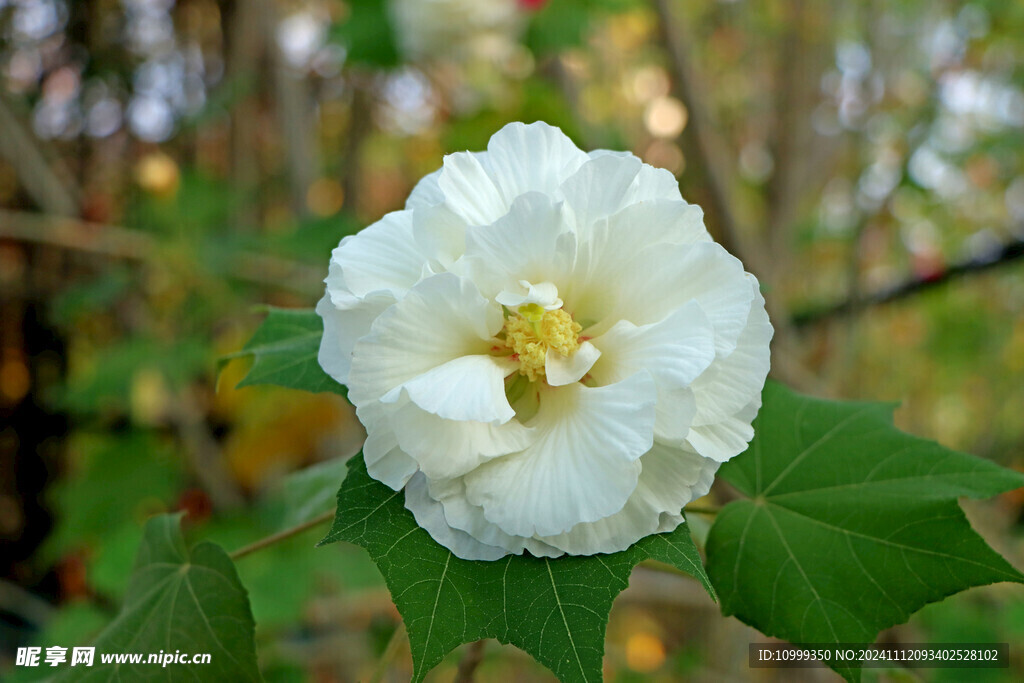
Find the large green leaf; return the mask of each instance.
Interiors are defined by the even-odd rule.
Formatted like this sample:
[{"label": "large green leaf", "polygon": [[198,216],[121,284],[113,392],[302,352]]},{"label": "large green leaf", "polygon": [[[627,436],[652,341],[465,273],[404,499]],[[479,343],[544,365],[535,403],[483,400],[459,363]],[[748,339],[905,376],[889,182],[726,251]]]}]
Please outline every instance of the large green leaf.
[{"label": "large green leaf", "polygon": [[[97,638],[93,667],[67,667],[58,680],[91,681],[168,681],[191,680],[261,681],[257,664],[254,639],[254,625],[246,592],[229,557],[219,546],[204,542],[188,550],[180,531],[180,515],[159,515],[147,522],[121,613]],[[205,664],[146,664],[146,656],[161,653],[211,654],[210,662]],[[100,655],[143,653],[143,664],[102,664]]]},{"label": "large green leaf", "polygon": [[[826,401],[800,396],[773,382],[764,391],[764,406],[755,423],[755,437],[748,451],[722,467],[719,473],[749,499],[729,503],[716,518],[707,542],[708,572],[721,597],[723,613],[734,615],[768,635],[800,643],[873,642],[881,630],[904,621],[922,606],[973,586],[1002,581],[1024,581],[1024,576],[993,551],[972,529],[957,502],[958,496],[987,497],[1024,485],[1024,477],[985,460],[943,448],[938,444],[901,432],[892,425],[892,405]],[[836,670],[852,681],[859,678],[859,670],[842,668]]]},{"label": "large green leaf", "polygon": [[346,396],[346,388],[339,384],[324,372],[317,359],[320,342],[323,332],[322,319],[311,309],[286,309],[269,307],[267,317],[244,348],[240,351],[225,357],[225,361],[235,358],[251,356],[254,362],[248,373],[238,386],[270,384],[313,392],[331,391]]},{"label": "large green leaf", "polygon": [[403,496],[368,476],[362,456],[350,461],[349,472],[338,494],[338,510],[334,525],[321,544],[342,540],[364,546],[380,570],[407,627],[414,663],[414,681],[418,681],[449,652],[461,644],[489,637],[521,647],[565,681],[600,681],[605,631],[613,599],[626,587],[633,565],[648,558],[667,563],[700,580],[712,592],[686,524],[671,533],[649,536],[627,550],[615,554],[547,559],[513,555],[494,562],[461,560],[431,539],[404,507]]}]

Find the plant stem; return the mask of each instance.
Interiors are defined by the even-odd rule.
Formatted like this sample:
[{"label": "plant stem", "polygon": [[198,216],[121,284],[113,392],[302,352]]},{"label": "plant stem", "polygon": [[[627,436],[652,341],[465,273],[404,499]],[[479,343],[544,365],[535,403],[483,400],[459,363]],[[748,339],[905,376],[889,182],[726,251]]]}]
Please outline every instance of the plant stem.
[{"label": "plant stem", "polygon": [[405,638],[406,630],[403,622],[399,622],[392,636],[388,642],[368,683],[380,683],[393,661],[397,656],[401,646]]},{"label": "plant stem", "polygon": [[323,513],[312,519],[296,526],[268,536],[236,550],[230,554],[231,560],[236,560],[249,554],[301,533],[318,525],[326,521],[333,519],[336,511],[332,510]]},{"label": "plant stem", "polygon": [[691,506],[689,507],[684,507],[683,511],[685,512],[698,514],[711,515],[713,516],[718,514],[721,510],[720,508],[699,506]]},{"label": "plant stem", "polygon": [[486,639],[481,639],[472,643],[467,649],[459,663],[458,668],[453,683],[473,683],[475,671],[483,659],[483,655]]}]

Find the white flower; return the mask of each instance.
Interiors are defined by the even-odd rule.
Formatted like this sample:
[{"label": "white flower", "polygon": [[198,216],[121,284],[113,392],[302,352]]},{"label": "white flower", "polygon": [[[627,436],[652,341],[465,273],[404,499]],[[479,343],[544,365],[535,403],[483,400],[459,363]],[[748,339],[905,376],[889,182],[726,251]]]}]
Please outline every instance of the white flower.
[{"label": "white flower", "polygon": [[527,12],[519,0],[389,0],[389,8],[400,50],[409,59],[414,61],[447,58],[462,60],[497,52],[504,55],[517,41],[525,28]]},{"label": "white flower", "polygon": [[747,448],[767,371],[772,331],[755,278],[706,233],[700,208],[682,201],[675,178],[627,153],[581,152],[560,130],[541,123],[514,123],[493,135],[486,152],[453,154],[415,187],[405,207],[341,242],[332,254],[326,294],[317,307],[325,325],[319,363],[345,385],[368,434],[363,453],[370,475],[396,490],[405,489],[405,505],[434,539],[465,559],[492,559],[526,550],[537,556],[604,553],[625,549],[643,536],[676,528],[684,505],[707,492],[719,465]]}]

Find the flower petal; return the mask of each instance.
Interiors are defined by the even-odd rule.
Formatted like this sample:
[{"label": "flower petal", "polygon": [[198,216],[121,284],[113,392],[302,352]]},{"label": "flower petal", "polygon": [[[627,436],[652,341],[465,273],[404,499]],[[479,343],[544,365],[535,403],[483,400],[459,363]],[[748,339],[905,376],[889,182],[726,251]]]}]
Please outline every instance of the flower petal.
[{"label": "flower petal", "polygon": [[640,468],[637,461],[653,444],[655,389],[653,379],[645,372],[606,387],[591,388],[576,384],[550,389],[543,394],[538,415],[528,424],[538,430],[538,439],[524,451],[487,461],[465,477],[468,502],[483,507],[487,519],[509,534],[523,536],[560,534],[580,522],[596,521],[621,509],[635,487]]},{"label": "flower petal", "polygon": [[447,155],[444,159],[442,172],[438,180],[439,187],[444,194],[448,208],[461,217],[470,225],[488,225],[507,213],[509,204],[483,165],[488,159],[485,153],[460,152]]},{"label": "flower petal", "polygon": [[692,426],[687,438],[688,445],[699,454],[719,462],[724,462],[745,451],[754,433],[751,425],[760,407],[761,401],[759,393],[757,398],[734,415],[710,424]]},{"label": "flower petal", "polygon": [[341,266],[345,284],[354,295],[361,298],[372,292],[386,291],[398,298],[421,279],[428,258],[416,245],[412,232],[413,216],[412,211],[397,211],[386,215],[382,219],[354,235],[345,237],[332,254],[332,259]]},{"label": "flower petal", "polygon": [[671,531],[683,521],[680,512],[683,506],[706,493],[719,464],[695,454],[656,443],[640,460],[643,468],[635,490],[622,510],[596,522],[579,524],[563,535],[541,537],[543,541],[572,554],[612,553],[624,550],[641,538],[651,534]]},{"label": "flower petal", "polygon": [[688,388],[671,388],[659,387],[656,407],[655,438],[665,443],[674,445],[683,445],[690,431],[697,413],[696,401],[693,391]]},{"label": "flower petal", "polygon": [[591,159],[581,166],[579,170],[565,181],[560,188],[574,219],[577,233],[585,237],[594,224],[600,219],[606,218],[619,210],[625,197],[642,166],[640,160],[634,157],[623,157],[611,155],[603,155]]},{"label": "flower petal", "polygon": [[465,240],[466,224],[464,220],[445,205],[417,208],[413,214],[413,236],[419,250],[431,261],[446,269],[462,255],[465,249]]},{"label": "flower petal", "polygon": [[371,296],[361,301],[356,301],[354,307],[340,310],[332,303],[330,294],[326,293],[317,304],[316,311],[323,321],[324,327],[318,354],[318,361],[322,368],[339,383],[346,384],[351,366],[353,348],[358,340],[369,333],[373,321],[395,300],[389,295]]},{"label": "flower petal", "polygon": [[642,370],[648,370],[659,384],[667,388],[686,387],[705,371],[715,358],[714,333],[710,322],[697,301],[689,301],[660,322],[638,326],[627,320],[620,320],[607,332],[593,341],[602,351],[602,359],[592,372],[593,378],[603,384],[617,382]]},{"label": "flower petal", "polygon": [[423,177],[416,185],[411,192],[406,202],[406,210],[413,210],[440,205],[445,202],[445,196],[438,183],[443,167]]},{"label": "flower petal", "polygon": [[[590,281],[590,291],[581,293],[580,300],[583,311],[576,310],[577,318],[596,319],[600,322],[587,333],[597,336],[620,320],[628,320],[638,325],[658,322],[689,301],[695,300],[705,312],[715,332],[715,347],[718,355],[732,352],[746,323],[754,294],[745,276],[742,264],[717,243],[697,243],[688,245],[653,245],[628,261],[619,260],[612,254],[606,255],[599,270],[606,278],[601,282]],[[562,296],[569,301],[569,294]]]},{"label": "flower petal", "polygon": [[546,310],[555,310],[562,307],[563,302],[558,296],[557,286],[550,282],[543,282],[535,285],[526,280],[520,280],[518,291],[505,289],[496,295],[495,300],[502,305],[514,310],[525,304],[535,303],[541,306]]},{"label": "flower petal", "polygon": [[559,129],[542,122],[535,122],[527,125],[517,122],[508,124],[492,136],[488,144],[488,170],[507,201],[531,191],[551,192],[588,160],[588,156],[583,152]]},{"label": "flower petal", "polygon": [[362,407],[357,407],[357,415],[366,429],[368,435],[363,447],[363,456],[367,466],[368,474],[395,490],[400,490],[418,469],[417,463],[399,447],[396,437],[390,425],[390,414],[394,409],[374,402]]},{"label": "flower petal", "polygon": [[665,169],[659,168],[644,164],[627,193],[624,201],[624,205],[655,200],[682,200],[681,196],[678,181],[674,175]]},{"label": "flower petal", "polygon": [[568,276],[575,258],[575,237],[566,225],[561,204],[542,194],[531,192],[516,198],[506,215],[492,224],[470,228],[466,235],[466,255],[459,264],[468,278],[476,283],[484,297],[493,298],[503,291],[519,291],[521,279],[533,283],[551,282],[558,287],[558,278]]},{"label": "flower petal", "polygon": [[513,554],[521,554],[525,548],[536,557],[556,557],[565,553],[535,538],[509,535],[485,518],[483,509],[470,503],[466,498],[464,482],[461,478],[440,482],[427,478],[427,487],[430,497],[440,502],[444,509],[444,518],[451,527],[467,532],[474,538],[485,544],[500,547]]},{"label": "flower petal", "polygon": [[462,476],[486,460],[527,448],[535,438],[535,430],[524,426],[514,419],[500,425],[487,422],[447,420],[426,411],[407,400],[394,414],[391,423],[398,443],[418,464],[420,469],[431,479],[449,479]]},{"label": "flower petal", "polygon": [[408,292],[405,298],[385,310],[374,322],[369,333],[355,345],[349,381],[349,398],[357,405],[377,400],[397,387],[457,358],[470,355],[487,354],[493,343],[493,336],[500,330],[503,323],[500,307],[482,298],[473,284],[450,273],[443,273],[425,279]]},{"label": "flower petal", "polygon": [[589,372],[603,352],[587,340],[570,356],[564,356],[551,348],[547,350],[545,360],[545,373],[548,384],[555,387],[568,385],[579,381]]},{"label": "flower petal", "polygon": [[600,249],[605,250],[615,250],[624,249],[634,253],[641,247],[662,243],[687,244],[713,241],[703,224],[703,211],[699,206],[678,200],[655,199],[629,205],[609,217],[607,234],[601,236]]},{"label": "flower petal", "polygon": [[447,420],[467,420],[488,423],[506,423],[515,416],[504,391],[504,378],[518,368],[518,364],[510,359],[481,355],[470,355],[451,360],[397,386],[382,396],[380,400],[385,403],[395,403],[404,393],[421,409]]},{"label": "flower petal", "polygon": [[752,275],[747,277],[755,296],[746,325],[739,337],[735,349],[725,357],[717,359],[693,384],[697,407],[696,424],[707,424],[732,415],[739,411],[762,391],[770,366],[769,345],[773,335],[773,328],[766,313],[764,300]]},{"label": "flower petal", "polygon": [[511,553],[504,548],[485,544],[464,531],[452,527],[447,523],[442,505],[430,497],[427,488],[425,478],[421,472],[411,479],[405,489],[405,507],[412,512],[418,525],[427,531],[433,539],[453,552],[456,556],[466,560],[477,560],[490,561],[498,559]]}]

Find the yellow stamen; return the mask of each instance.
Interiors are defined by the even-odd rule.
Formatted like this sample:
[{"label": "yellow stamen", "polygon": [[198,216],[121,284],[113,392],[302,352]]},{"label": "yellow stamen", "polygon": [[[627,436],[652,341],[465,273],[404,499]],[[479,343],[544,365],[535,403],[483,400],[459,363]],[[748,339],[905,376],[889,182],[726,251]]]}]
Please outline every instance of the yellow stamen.
[{"label": "yellow stamen", "polygon": [[564,356],[570,356],[580,347],[579,336],[582,326],[574,321],[568,313],[563,310],[546,311],[537,304],[527,304],[519,307],[517,314],[509,317],[505,322],[506,346],[512,350],[520,365],[519,372],[532,381],[545,377],[545,361],[547,349],[551,348]]}]

